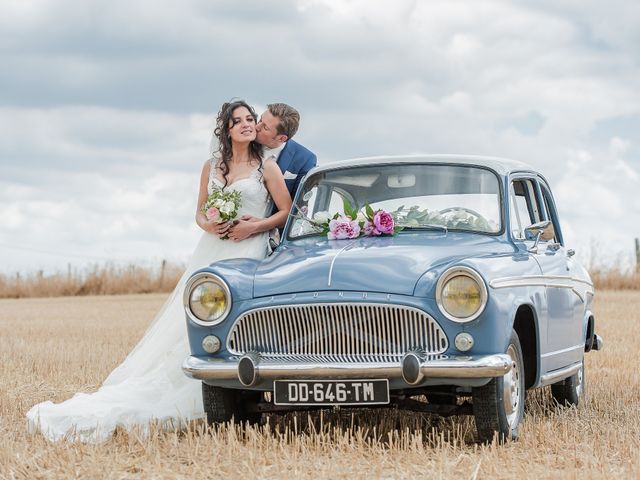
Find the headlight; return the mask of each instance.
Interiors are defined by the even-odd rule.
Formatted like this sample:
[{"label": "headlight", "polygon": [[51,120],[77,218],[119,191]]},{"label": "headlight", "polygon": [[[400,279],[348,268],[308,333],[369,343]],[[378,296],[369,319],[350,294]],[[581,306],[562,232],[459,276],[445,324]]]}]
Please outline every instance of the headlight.
[{"label": "headlight", "polygon": [[199,324],[209,326],[217,324],[223,321],[228,314],[231,308],[231,297],[229,289],[225,282],[217,276],[209,273],[203,273],[192,278],[188,283],[185,290],[185,305],[187,309],[192,315],[192,319]]},{"label": "headlight", "polygon": [[483,311],[487,301],[487,290],[484,282],[478,273],[472,269],[467,267],[453,267],[443,273],[438,281],[436,289],[436,299],[441,312],[449,319],[456,322],[468,322],[473,320],[479,316]]}]

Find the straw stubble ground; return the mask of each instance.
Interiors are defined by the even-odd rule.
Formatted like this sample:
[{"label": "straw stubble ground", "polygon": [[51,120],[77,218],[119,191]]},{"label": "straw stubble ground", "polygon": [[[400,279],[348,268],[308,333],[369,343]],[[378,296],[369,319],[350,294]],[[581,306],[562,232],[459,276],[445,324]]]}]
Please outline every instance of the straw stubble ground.
[{"label": "straw stubble ground", "polygon": [[61,401],[77,391],[92,391],[123,358],[139,338],[165,298],[163,294],[11,300],[0,300],[0,427],[2,434],[0,449],[0,478],[199,478],[445,478],[640,478],[640,377],[638,313],[640,309],[640,291],[598,292],[596,299],[598,330],[606,340],[606,350],[587,355],[588,399],[580,409],[554,409],[545,390],[531,396],[518,443],[482,446],[474,443],[474,423],[470,417],[439,418],[390,410],[325,412],[312,415],[269,416],[266,427],[244,429],[229,427],[213,432],[200,423],[193,424],[189,430],[177,433],[154,433],[148,438],[120,432],[104,445],[89,445],[66,443],[51,444],[39,436],[26,434],[24,415],[33,404],[47,399]]}]

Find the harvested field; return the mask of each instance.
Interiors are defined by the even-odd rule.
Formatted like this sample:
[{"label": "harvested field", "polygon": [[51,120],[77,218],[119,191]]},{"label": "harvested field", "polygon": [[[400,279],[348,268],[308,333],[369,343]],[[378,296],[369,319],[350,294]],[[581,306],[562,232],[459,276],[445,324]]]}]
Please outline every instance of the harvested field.
[{"label": "harvested field", "polygon": [[149,439],[120,431],[106,444],[50,443],[25,431],[25,412],[35,403],[49,399],[60,402],[78,391],[92,391],[123,358],[139,338],[165,298],[165,294],[21,299],[0,299],[0,428],[4,445],[0,446],[0,478],[403,478],[640,478],[640,361],[638,357],[640,291],[598,291],[596,297],[596,329],[605,339],[605,350],[587,355],[588,398],[579,410],[554,408],[545,389],[530,397],[520,440],[503,446],[474,444],[474,424],[471,417],[440,418],[391,410],[323,412],[311,415],[269,416],[266,426],[255,428],[225,427],[213,432],[200,422],[179,433],[153,433]]}]

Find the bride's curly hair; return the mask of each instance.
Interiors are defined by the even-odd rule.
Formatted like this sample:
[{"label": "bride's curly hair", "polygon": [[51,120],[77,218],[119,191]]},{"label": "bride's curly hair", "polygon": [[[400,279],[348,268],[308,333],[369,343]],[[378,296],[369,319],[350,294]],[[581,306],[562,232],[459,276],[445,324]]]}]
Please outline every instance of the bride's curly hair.
[{"label": "bride's curly hair", "polygon": [[[232,158],[232,147],[229,130],[229,126],[231,122],[234,111],[240,107],[244,107],[250,112],[257,124],[258,119],[254,109],[248,103],[243,100],[233,100],[223,104],[218,114],[216,121],[216,127],[213,132],[218,141],[218,146],[217,153],[219,153],[221,161],[220,166],[225,183],[225,188],[227,185],[227,175],[229,171],[229,163]],[[250,161],[255,161],[258,163],[260,172],[262,170],[261,161],[261,152],[262,146],[254,140],[249,144],[249,151]]]}]

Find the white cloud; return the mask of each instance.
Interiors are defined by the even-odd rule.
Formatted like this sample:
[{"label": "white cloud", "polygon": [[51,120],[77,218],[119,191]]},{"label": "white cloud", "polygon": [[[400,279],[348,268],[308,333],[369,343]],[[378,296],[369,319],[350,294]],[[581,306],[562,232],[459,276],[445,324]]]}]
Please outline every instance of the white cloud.
[{"label": "white cloud", "polygon": [[65,107],[45,110],[12,108],[0,110],[0,123],[7,134],[0,142],[2,180],[0,186],[0,216],[3,220],[0,235],[4,270],[64,264],[77,258],[88,260],[110,258],[123,261],[150,257],[184,259],[188,255],[197,235],[197,229],[193,223],[200,168],[207,157],[212,119],[199,114],[183,115],[116,110],[102,107]]},{"label": "white cloud", "polygon": [[[99,256],[186,255],[198,230],[193,225],[193,203],[199,170],[208,150],[213,117],[221,102],[236,95],[260,104],[284,100],[300,109],[303,118],[298,140],[317,151],[321,162],[353,156],[426,152],[458,152],[512,157],[533,164],[547,177],[558,201],[569,242],[589,246],[592,238],[604,239],[618,250],[631,249],[633,236],[640,236],[640,197],[636,196],[640,167],[640,133],[633,122],[615,122],[621,118],[640,119],[639,9],[625,1],[602,2],[569,0],[565,2],[449,1],[310,0],[265,2],[123,2],[65,0],[30,2],[7,1],[0,4],[0,34],[3,75],[0,79],[0,190],[0,243],[22,244]],[[0,259],[16,265],[25,259],[3,250]],[[34,256],[36,263],[50,257]]]}]

